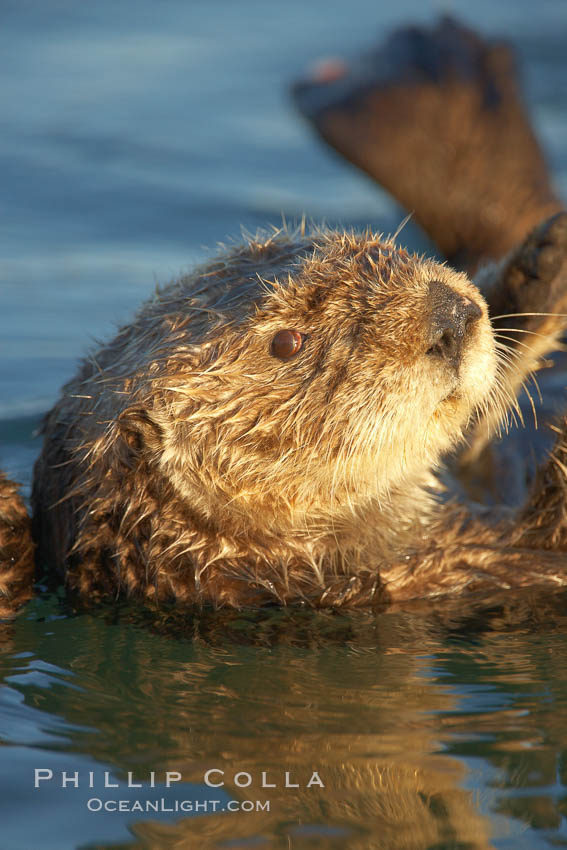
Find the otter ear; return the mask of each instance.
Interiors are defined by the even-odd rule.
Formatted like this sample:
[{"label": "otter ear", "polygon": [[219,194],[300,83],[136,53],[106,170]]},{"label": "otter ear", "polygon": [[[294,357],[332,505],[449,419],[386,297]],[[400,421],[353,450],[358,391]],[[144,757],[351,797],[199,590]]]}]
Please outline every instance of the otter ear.
[{"label": "otter ear", "polygon": [[162,450],[163,442],[163,431],[159,424],[153,420],[147,410],[141,407],[134,407],[128,409],[121,414],[118,420],[120,432],[127,445],[137,454],[147,451],[156,454]]}]

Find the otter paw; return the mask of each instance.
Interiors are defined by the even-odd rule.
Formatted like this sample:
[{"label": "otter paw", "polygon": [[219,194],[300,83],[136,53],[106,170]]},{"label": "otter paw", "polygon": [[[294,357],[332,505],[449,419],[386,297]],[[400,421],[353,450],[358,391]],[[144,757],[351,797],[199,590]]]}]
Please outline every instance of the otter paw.
[{"label": "otter paw", "polygon": [[[498,321],[498,314],[509,313],[550,313],[559,312],[565,305],[567,298],[567,212],[559,212],[539,225],[525,240],[505,268],[499,284],[499,296],[494,322]],[[525,316],[525,325],[529,326],[541,324],[544,317]]]}]

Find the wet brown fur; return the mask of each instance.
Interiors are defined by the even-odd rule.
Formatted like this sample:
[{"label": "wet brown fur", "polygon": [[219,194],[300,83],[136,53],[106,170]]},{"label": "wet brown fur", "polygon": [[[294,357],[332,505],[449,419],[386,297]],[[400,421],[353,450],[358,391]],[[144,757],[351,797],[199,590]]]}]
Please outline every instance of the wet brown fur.
[{"label": "wet brown fur", "polygon": [[0,619],[11,616],[13,612],[31,597],[34,568],[34,548],[31,536],[31,525],[27,510],[15,484],[9,480],[0,471]]}]

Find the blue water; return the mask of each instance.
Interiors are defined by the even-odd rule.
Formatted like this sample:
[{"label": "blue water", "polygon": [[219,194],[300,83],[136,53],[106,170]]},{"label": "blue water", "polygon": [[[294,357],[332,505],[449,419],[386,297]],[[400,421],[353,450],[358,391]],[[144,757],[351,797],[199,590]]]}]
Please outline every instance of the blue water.
[{"label": "blue water", "polygon": [[[567,626],[559,613],[512,628],[496,619],[484,628],[448,636],[415,617],[390,614],[376,621],[320,616],[301,621],[235,622],[227,628],[195,621],[173,629],[129,617],[73,615],[52,597],[34,601],[14,626],[0,633],[0,850],[101,847],[450,848],[535,848],[566,846]],[[286,88],[315,58],[356,52],[398,25],[451,11],[485,32],[505,34],[519,48],[530,108],[560,191],[567,199],[567,5],[561,0],[435,4],[410,0],[385,5],[367,0],[270,3],[251,0],[80,3],[67,0],[3,0],[0,39],[2,98],[0,144],[0,464],[29,491],[33,461],[40,447],[31,434],[92,340],[110,334],[152,289],[216,250],[216,244],[249,229],[302,216],[393,231],[403,215],[386,195],[321,145],[293,110]],[[86,800],[111,799],[219,801],[272,799],[271,812],[124,813],[87,811]],[[319,769],[326,788],[281,788],[284,772]],[[202,776],[208,768],[226,769],[227,787],[208,789]],[[239,789],[230,778],[238,770],[255,775],[251,789]],[[61,771],[80,772],[79,788],[61,788]],[[34,769],[52,769],[54,778],[33,789]],[[403,236],[413,248],[427,243],[411,224]],[[106,770],[122,783],[118,791],[99,787]],[[277,789],[257,788],[262,770],[277,778]],[[164,774],[179,771],[184,781],[166,790]],[[142,789],[123,788],[129,770]],[[156,788],[147,787],[150,772],[156,772]],[[89,771],[95,772],[94,789],[87,788]]]}]

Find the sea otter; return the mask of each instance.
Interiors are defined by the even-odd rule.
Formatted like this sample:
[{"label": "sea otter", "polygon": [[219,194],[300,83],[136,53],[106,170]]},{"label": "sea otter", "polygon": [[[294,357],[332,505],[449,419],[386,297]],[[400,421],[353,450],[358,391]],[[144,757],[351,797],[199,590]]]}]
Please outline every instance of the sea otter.
[{"label": "sea otter", "polygon": [[[540,470],[526,504],[513,515],[440,500],[437,470],[467,433],[483,445],[514,404],[521,383],[557,343],[566,323],[562,314],[567,298],[567,217],[541,176],[529,187],[538,145],[525,147],[527,168],[514,175],[520,185],[512,191],[507,172],[500,178],[489,147],[495,124],[512,121],[511,95],[490,63],[479,60],[490,52],[480,40],[454,25],[451,38],[470,53],[462,74],[453,49],[437,61],[438,82],[425,85],[434,114],[439,101],[473,112],[492,183],[481,184],[490,195],[472,197],[468,168],[485,169],[485,161],[450,163],[449,209],[420,207],[417,214],[445,252],[471,270],[485,257],[498,260],[510,241],[491,228],[510,199],[533,199],[519,210],[507,208],[511,231],[526,238],[502,261],[479,271],[483,295],[464,272],[411,254],[379,234],[304,228],[259,236],[157,292],[111,342],[90,354],[45,420],[43,449],[35,469],[31,508],[38,561],[60,571],[70,591],[89,601],[123,595],[151,602],[245,606],[297,603],[318,607],[362,607],[486,588],[567,584],[564,453],[567,449],[567,423],[562,423],[555,452]],[[410,170],[417,200],[427,195],[427,186],[445,176],[433,141]],[[451,151],[469,142],[470,120],[441,125]],[[397,73],[385,86],[406,88],[422,103],[423,77]],[[489,83],[496,96],[479,111],[479,95]],[[395,135],[380,147],[391,161]],[[445,23],[425,41],[447,38]],[[527,237],[526,228],[545,218]]]}]

